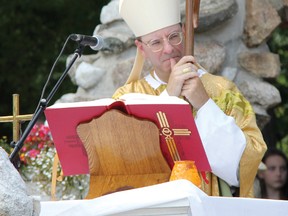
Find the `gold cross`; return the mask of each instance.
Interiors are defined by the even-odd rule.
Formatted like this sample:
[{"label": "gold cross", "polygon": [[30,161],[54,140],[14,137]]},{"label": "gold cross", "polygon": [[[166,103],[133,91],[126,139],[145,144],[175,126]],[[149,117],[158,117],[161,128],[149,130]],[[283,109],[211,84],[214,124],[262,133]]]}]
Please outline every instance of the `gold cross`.
[{"label": "gold cross", "polygon": [[173,159],[173,161],[177,161],[181,160],[181,159],[178,152],[175,141],[174,140],[173,135],[178,136],[190,136],[192,132],[187,129],[171,129],[165,113],[164,113],[160,111],[156,113],[156,114],[161,127],[161,134],[165,136],[166,143],[168,147],[169,152]]},{"label": "gold cross", "polygon": [[20,134],[20,125],[22,122],[31,120],[33,116],[33,114],[19,115],[19,94],[13,94],[13,115],[11,116],[4,116],[0,117],[0,123],[8,122],[12,122],[13,124],[13,141],[16,142],[19,140]]}]

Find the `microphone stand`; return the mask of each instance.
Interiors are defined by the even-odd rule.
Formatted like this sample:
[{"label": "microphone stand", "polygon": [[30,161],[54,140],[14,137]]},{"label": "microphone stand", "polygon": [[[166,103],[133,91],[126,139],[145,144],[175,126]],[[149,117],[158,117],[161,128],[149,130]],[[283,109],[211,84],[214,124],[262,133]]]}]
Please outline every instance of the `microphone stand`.
[{"label": "microphone stand", "polygon": [[20,151],[24,144],[24,142],[31,131],[33,127],[36,123],[39,117],[45,110],[48,104],[56,92],[66,76],[68,72],[76,60],[81,57],[85,44],[83,44],[79,43],[79,45],[74,52],[74,56],[73,57],[66,68],[64,72],[59,79],[45,100],[43,97],[40,101],[40,105],[35,112],[32,118],[20,139],[16,143],[14,142],[11,143],[12,147],[15,147],[9,157],[10,161],[13,163],[13,161],[18,152]]}]

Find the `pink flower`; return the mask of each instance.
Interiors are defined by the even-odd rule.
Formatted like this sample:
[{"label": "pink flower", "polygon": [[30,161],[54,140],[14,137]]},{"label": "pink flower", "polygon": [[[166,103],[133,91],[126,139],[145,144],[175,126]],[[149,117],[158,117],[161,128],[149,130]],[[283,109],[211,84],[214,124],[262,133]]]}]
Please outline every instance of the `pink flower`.
[{"label": "pink flower", "polygon": [[22,147],[21,151],[24,152],[28,151],[26,150],[28,149],[24,146],[25,147]]},{"label": "pink flower", "polygon": [[42,149],[44,147],[45,143],[44,142],[40,142],[38,145],[38,149]]},{"label": "pink flower", "polygon": [[31,136],[28,136],[25,141],[28,142],[32,141],[31,140]]},{"label": "pink flower", "polygon": [[36,149],[33,149],[29,151],[28,154],[31,158],[36,158],[36,157],[40,152],[40,151]]},{"label": "pink flower", "polygon": [[31,163],[31,158],[36,158],[39,153],[40,155],[40,152],[48,147],[54,147],[54,144],[51,138],[50,133],[50,128],[41,123],[34,125],[34,126],[25,141],[23,146],[21,150],[21,155],[20,153],[21,160],[25,165],[29,165],[30,161]]}]

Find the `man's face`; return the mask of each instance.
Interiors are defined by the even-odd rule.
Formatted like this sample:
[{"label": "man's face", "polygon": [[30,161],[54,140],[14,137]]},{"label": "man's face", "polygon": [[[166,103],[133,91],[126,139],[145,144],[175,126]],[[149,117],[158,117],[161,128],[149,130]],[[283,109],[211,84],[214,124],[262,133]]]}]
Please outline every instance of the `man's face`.
[{"label": "man's face", "polygon": [[[141,50],[144,57],[150,61],[154,67],[155,70],[157,74],[161,76],[162,75],[166,76],[170,74],[171,70],[171,65],[170,60],[172,57],[177,63],[183,55],[184,50],[183,43],[184,38],[181,43],[177,45],[172,45],[168,42],[168,38],[171,34],[175,33],[182,32],[182,28],[181,28],[180,24],[177,24],[172,26],[164,28],[154,32],[141,37],[142,42],[138,41],[138,43],[136,42],[137,47]],[[163,48],[159,51],[155,52],[154,53],[150,46],[149,48],[146,44],[150,42],[155,40],[157,41],[161,41],[163,44]]]}]

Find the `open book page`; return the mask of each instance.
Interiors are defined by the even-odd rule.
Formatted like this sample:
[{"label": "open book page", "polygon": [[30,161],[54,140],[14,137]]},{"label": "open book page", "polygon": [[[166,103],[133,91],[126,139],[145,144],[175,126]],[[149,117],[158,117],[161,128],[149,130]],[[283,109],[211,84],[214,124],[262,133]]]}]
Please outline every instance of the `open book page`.
[{"label": "open book page", "polygon": [[137,93],[127,93],[129,94],[122,95],[119,99],[125,102],[125,104],[188,104],[188,102],[178,97],[174,96],[158,96],[145,94]]},{"label": "open book page", "polygon": [[110,104],[114,102],[115,102],[115,100],[111,98],[104,98],[100,99],[89,101],[74,102],[62,103],[56,103],[48,107],[49,109],[62,108],[77,107],[81,107],[98,106],[105,106]]},{"label": "open book page", "polygon": [[100,106],[106,106],[111,104],[117,101],[120,101],[126,104],[189,104],[186,101],[174,96],[162,96],[164,97],[158,96],[145,94],[137,93],[129,93],[122,96],[117,100],[116,100],[112,98],[103,98],[95,100],[89,101],[72,102],[64,103],[56,103],[48,107],[51,108],[60,108],[79,107]]}]

